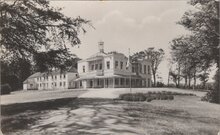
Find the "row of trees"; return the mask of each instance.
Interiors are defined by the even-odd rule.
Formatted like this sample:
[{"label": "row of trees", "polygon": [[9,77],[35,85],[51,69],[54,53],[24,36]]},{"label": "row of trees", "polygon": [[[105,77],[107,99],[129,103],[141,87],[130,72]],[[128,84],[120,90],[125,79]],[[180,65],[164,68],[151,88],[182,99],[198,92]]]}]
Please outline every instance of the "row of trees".
[{"label": "row of trees", "polygon": [[183,26],[193,34],[185,35],[181,36],[172,40],[170,44],[171,44],[171,50],[172,57],[171,62],[174,67],[175,64],[175,68],[170,69],[170,75],[173,79],[178,88],[180,83],[181,78],[185,80],[185,87],[191,87],[191,80],[193,80],[193,86],[197,85],[196,84],[196,79],[199,78],[202,82],[204,87],[207,81],[208,77],[208,72],[211,67],[216,65],[218,69],[216,76],[216,81],[215,90],[211,91],[211,102],[220,102],[219,73],[219,41],[220,37],[219,30],[219,1],[212,0],[208,1],[204,0],[192,0],[188,3],[194,6],[194,10],[190,10],[184,13],[183,18],[182,16],[181,20],[177,23]]},{"label": "row of trees", "polygon": [[58,8],[51,7],[48,0],[22,0],[8,1],[0,1],[0,31],[1,39],[0,37],[1,51],[1,71],[1,84],[8,83],[15,89],[19,89],[21,87],[22,83],[28,76],[34,72],[41,71],[39,72],[49,71],[54,68],[58,68],[64,71],[66,67],[76,64],[78,58],[70,53],[69,48],[65,45],[69,44],[73,46],[80,44],[79,33],[82,32],[86,32],[83,26],[90,26],[90,21],[83,19],[79,17],[73,18],[68,17],[61,13],[62,9]]}]

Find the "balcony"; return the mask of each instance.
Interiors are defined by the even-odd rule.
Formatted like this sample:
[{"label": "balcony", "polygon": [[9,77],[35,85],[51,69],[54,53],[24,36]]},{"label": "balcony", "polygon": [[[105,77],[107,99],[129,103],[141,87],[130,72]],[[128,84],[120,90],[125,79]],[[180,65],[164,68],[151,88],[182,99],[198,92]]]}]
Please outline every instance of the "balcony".
[{"label": "balcony", "polygon": [[104,75],[104,71],[102,70],[96,70],[96,75],[99,76],[103,76]]}]

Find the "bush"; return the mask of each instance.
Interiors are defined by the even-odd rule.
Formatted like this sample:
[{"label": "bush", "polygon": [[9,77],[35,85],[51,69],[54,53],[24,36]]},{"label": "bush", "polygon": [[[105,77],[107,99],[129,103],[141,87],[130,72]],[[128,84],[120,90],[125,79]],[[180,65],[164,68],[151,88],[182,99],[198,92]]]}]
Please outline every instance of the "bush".
[{"label": "bush", "polygon": [[175,99],[174,98],[174,96],[172,95],[168,95],[168,99],[171,100]]},{"label": "bush", "polygon": [[219,103],[220,104],[219,98],[220,94],[219,91],[220,93],[220,84],[218,83],[220,78],[219,77],[219,72],[217,71],[214,78],[215,78],[215,81],[213,86],[213,90],[211,90],[200,100],[207,101],[213,103]]},{"label": "bush", "polygon": [[11,88],[9,84],[5,84],[1,85],[1,93],[0,94],[2,95],[6,94],[10,94],[11,90]]},{"label": "bush", "polygon": [[121,94],[119,97],[119,99],[127,101],[145,101],[146,99],[145,95],[142,93],[137,93],[133,94],[129,93],[127,94]]}]

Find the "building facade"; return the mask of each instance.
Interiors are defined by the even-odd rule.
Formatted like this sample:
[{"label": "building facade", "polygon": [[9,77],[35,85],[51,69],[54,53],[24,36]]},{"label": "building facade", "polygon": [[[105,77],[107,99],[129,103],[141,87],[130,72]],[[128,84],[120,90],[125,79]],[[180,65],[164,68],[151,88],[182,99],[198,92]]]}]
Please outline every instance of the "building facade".
[{"label": "building facade", "polygon": [[93,88],[118,88],[141,87],[151,87],[151,65],[150,67],[151,61],[148,59],[139,59],[132,63],[128,62],[128,58],[124,54],[115,52],[105,53],[104,50],[104,43],[99,41],[99,50],[97,53],[86,59],[78,61],[78,69],[73,68],[67,71],[63,72],[58,71],[54,71],[50,73],[36,73],[32,75],[24,81],[23,85],[23,89],[30,90],[35,89],[39,90],[50,89],[73,89],[78,88],[82,89]]},{"label": "building facade", "polygon": [[72,68],[68,70],[63,72],[59,71],[53,71],[49,73],[42,73],[38,72],[32,75],[26,79],[23,83],[23,89],[26,90],[37,90],[54,89],[64,89],[73,88],[77,88],[76,83],[69,83],[73,81],[71,80],[76,80],[77,77],[78,79],[78,74],[76,69],[74,68]]},{"label": "building facade", "polygon": [[131,63],[129,67],[128,65],[128,59],[124,54],[115,52],[107,53],[104,52],[104,44],[103,42],[99,42],[99,52],[84,60],[79,61],[78,64],[78,70],[79,78],[75,80],[78,84],[79,88],[116,88],[137,87],[151,87],[151,73],[150,60],[148,59],[136,60],[138,61]]}]

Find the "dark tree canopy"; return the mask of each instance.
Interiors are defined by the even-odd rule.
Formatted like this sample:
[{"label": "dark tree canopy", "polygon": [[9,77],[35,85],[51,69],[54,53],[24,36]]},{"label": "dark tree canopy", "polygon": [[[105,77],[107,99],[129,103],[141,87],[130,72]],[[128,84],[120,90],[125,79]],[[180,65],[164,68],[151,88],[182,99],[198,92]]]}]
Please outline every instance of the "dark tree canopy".
[{"label": "dark tree canopy", "polygon": [[79,33],[82,30],[84,33],[83,24],[89,24],[90,22],[86,20],[79,17],[73,18],[67,17],[61,13],[61,9],[54,8],[50,6],[48,0],[25,0],[5,1],[0,1],[0,13],[1,17],[0,22],[0,31],[1,37],[0,42],[2,49],[3,54],[2,59],[7,60],[16,57],[30,58],[34,55],[38,55],[43,50],[47,51],[52,49],[60,53],[68,53],[68,49],[66,46],[66,41],[73,46],[79,44],[80,44]]},{"label": "dark tree canopy", "polygon": [[50,71],[54,68],[58,68],[63,70],[67,67],[72,66],[76,66],[77,60],[78,59],[75,55],[71,54],[69,50],[69,46],[79,45],[81,42],[79,38],[79,34],[86,32],[84,28],[86,26],[91,26],[90,21],[83,19],[79,17],[73,18],[65,16],[61,11],[63,9],[55,8],[50,6],[49,0],[2,0],[0,3],[0,28],[1,60],[1,84],[7,83],[11,85],[13,89],[18,89],[22,86],[22,82],[29,76],[34,72],[40,71],[41,72]]}]

